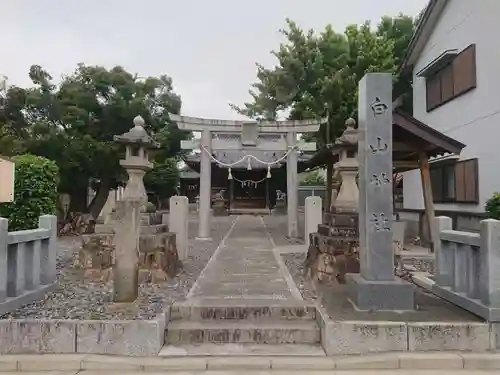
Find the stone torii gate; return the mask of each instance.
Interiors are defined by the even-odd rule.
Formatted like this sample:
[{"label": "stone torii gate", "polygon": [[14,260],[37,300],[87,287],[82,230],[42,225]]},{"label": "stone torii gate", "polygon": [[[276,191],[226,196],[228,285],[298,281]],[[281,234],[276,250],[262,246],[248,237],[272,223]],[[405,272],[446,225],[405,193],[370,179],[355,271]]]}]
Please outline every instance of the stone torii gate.
[{"label": "stone torii gate", "polygon": [[[316,151],[316,143],[297,142],[297,134],[315,132],[319,130],[320,124],[327,120],[260,121],[238,121],[198,118],[169,114],[171,120],[177,123],[178,128],[182,130],[202,132],[201,140],[181,141],[181,148],[185,150],[201,149],[200,174],[200,184],[199,221],[198,240],[210,240],[211,194],[211,162],[213,158],[212,153],[216,151],[238,151],[242,155],[237,164],[247,165],[254,163],[269,168],[280,163],[279,159],[263,161],[256,157],[254,153],[271,151],[283,153],[282,160],[286,159],[287,169],[287,194],[288,236],[292,238],[298,238],[298,194],[297,151]],[[223,167],[228,167],[222,163],[218,164]]]}]

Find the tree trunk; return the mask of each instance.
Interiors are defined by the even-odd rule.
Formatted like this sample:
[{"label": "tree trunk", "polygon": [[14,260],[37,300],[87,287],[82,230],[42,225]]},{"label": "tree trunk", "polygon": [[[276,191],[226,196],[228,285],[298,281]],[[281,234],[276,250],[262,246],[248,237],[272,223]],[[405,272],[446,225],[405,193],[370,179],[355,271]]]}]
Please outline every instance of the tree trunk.
[{"label": "tree trunk", "polygon": [[70,200],[68,210],[66,216],[67,221],[72,214],[81,213],[85,213],[87,210],[88,190],[88,186],[76,186],[69,192]]},{"label": "tree trunk", "polygon": [[101,181],[95,195],[92,200],[88,208],[87,212],[91,214],[95,221],[97,219],[101,212],[108,199],[111,188],[110,189],[110,184],[105,181]]}]

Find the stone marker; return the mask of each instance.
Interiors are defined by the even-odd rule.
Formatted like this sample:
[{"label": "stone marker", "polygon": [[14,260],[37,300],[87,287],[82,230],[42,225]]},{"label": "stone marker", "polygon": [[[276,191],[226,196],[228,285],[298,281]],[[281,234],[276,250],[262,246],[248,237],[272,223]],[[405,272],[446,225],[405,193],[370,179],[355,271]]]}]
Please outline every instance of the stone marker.
[{"label": "stone marker", "polygon": [[314,233],[318,231],[318,225],[322,224],[322,201],[321,197],[317,196],[310,196],[305,198],[305,229],[304,238],[307,239],[309,238],[309,234]]},{"label": "stone marker", "polygon": [[359,310],[414,310],[414,296],[413,285],[394,276],[394,258],[392,242],[393,237],[392,222],[393,218],[392,185],[392,75],[388,73],[369,73],[360,81],[358,98],[359,134],[358,152],[359,158],[359,192],[360,274],[349,274],[347,277],[350,299]]},{"label": "stone marker", "polygon": [[170,232],[174,232],[176,235],[176,245],[179,258],[182,261],[186,260],[188,256],[188,226],[189,204],[188,198],[184,196],[172,196],[169,201],[170,212],[169,217],[169,228]]}]

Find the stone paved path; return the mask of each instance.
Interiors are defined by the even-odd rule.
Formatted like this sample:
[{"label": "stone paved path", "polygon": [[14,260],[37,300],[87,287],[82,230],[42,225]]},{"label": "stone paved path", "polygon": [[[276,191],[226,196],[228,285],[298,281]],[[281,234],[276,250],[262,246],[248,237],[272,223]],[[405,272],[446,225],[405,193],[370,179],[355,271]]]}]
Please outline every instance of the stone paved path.
[{"label": "stone paved path", "polygon": [[242,299],[287,300],[296,298],[296,294],[291,292],[295,287],[279,257],[273,250],[274,244],[271,238],[262,218],[258,216],[238,216],[232,227],[218,248],[188,295],[188,300],[196,298],[205,299]]}]

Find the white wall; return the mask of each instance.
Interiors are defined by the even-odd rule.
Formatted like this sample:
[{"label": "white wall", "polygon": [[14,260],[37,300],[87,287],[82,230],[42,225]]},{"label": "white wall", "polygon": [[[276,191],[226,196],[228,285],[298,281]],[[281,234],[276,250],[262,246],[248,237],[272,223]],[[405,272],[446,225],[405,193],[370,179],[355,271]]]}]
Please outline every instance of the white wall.
[{"label": "white wall", "polygon": [[[447,135],[468,145],[462,152],[461,159],[479,157],[479,195],[480,201],[479,205],[459,204],[437,204],[436,209],[475,211],[483,211],[485,201],[496,191],[500,191],[500,175],[498,167],[500,158],[500,0],[449,0],[435,28],[414,69],[414,117],[433,127]],[[426,89],[425,78],[417,78],[415,74],[448,49],[456,49],[460,51],[474,42],[476,47],[477,88],[427,113],[426,108]],[[423,209],[423,202],[419,171],[411,171],[404,174],[404,208]]]}]

